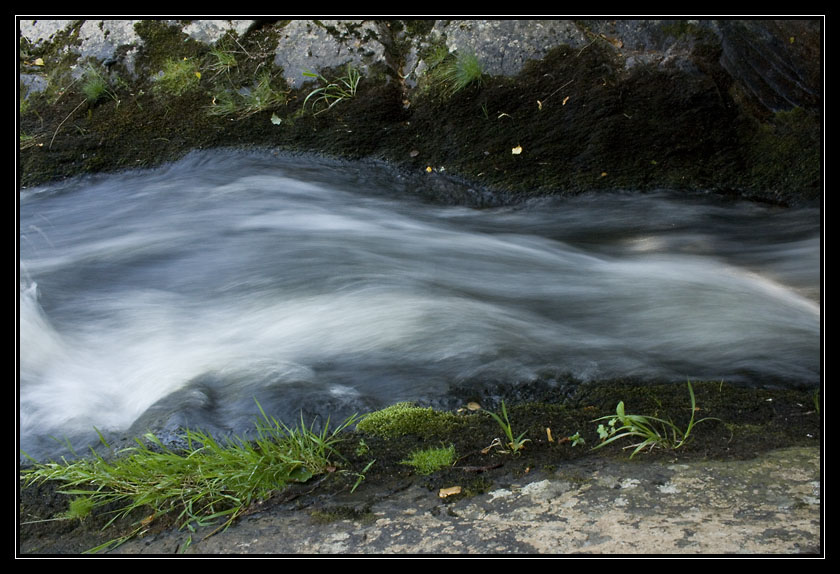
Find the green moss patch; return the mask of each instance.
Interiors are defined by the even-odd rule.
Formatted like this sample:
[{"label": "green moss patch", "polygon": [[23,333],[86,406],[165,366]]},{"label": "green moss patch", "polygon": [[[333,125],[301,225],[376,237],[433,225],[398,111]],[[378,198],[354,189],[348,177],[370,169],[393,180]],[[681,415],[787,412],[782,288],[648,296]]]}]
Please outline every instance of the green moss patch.
[{"label": "green moss patch", "polygon": [[367,415],[357,426],[357,430],[364,433],[385,438],[394,438],[406,435],[414,435],[424,438],[441,437],[453,430],[457,417],[449,413],[439,412],[431,408],[422,408],[407,402],[401,402],[379,411]]},{"label": "green moss patch", "polygon": [[451,444],[449,447],[433,448],[413,451],[408,458],[400,463],[413,467],[418,474],[424,475],[428,475],[438,470],[452,465],[455,460],[455,447]]}]

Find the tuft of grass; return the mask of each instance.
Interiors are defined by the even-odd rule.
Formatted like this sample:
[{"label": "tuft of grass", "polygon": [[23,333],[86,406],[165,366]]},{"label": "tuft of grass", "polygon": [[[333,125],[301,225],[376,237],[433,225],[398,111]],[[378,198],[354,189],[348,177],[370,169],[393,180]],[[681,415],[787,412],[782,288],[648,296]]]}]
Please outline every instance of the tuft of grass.
[{"label": "tuft of grass", "polygon": [[[145,435],[146,442],[135,439],[137,445],[120,451],[113,460],[106,460],[92,449],[92,457],[73,461],[38,463],[20,473],[25,486],[49,480],[63,483],[61,493],[78,497],[77,515],[85,508],[89,511],[114,504],[113,514],[106,527],[118,519],[130,517],[141,508],[148,517],[173,516],[180,525],[193,531],[196,526],[214,524],[221,518],[225,529],[253,503],[263,500],[292,482],[304,482],[332,466],[330,459],[343,431],[357,420],[352,417],[330,430],[328,420],[320,432],[302,422],[293,430],[266,414],[257,402],[262,418],[256,422],[257,440],[245,441],[235,437],[221,442],[202,432],[186,430],[182,438],[187,446],[183,451],[171,450],[152,434]],[[125,541],[124,537],[94,550],[101,550]],[[134,533],[139,532],[151,519],[145,519]]]},{"label": "tuft of grass", "polygon": [[504,401],[501,402],[501,416],[489,411],[486,412],[497,422],[504,432],[507,439],[507,446],[513,454],[518,454],[524,447],[525,443],[531,440],[522,438],[527,434],[527,430],[515,438]]},{"label": "tuft of grass", "polygon": [[401,464],[412,466],[420,475],[428,475],[442,468],[453,465],[455,458],[455,449],[453,444],[448,447],[435,448],[413,451],[407,460],[401,461]]},{"label": "tuft of grass", "polygon": [[286,103],[286,93],[276,89],[272,86],[272,78],[269,72],[264,71],[259,77],[254,87],[242,92],[235,92],[227,91],[217,95],[208,111],[211,115],[236,116],[240,119],[252,115],[261,111],[278,107]]},{"label": "tuft of grass", "polygon": [[309,93],[304,100],[303,104],[304,108],[311,98],[313,112],[319,105],[323,108],[313,113],[316,115],[330,109],[342,101],[355,97],[358,85],[361,79],[361,72],[349,64],[347,66],[347,73],[343,76],[333,81],[329,81],[323,76],[310,71],[303,72],[304,76],[318,80],[322,85]]},{"label": "tuft of grass", "polygon": [[707,420],[720,420],[712,417],[708,417],[695,421],[695,414],[697,410],[694,392],[690,380],[688,382],[691,416],[688,424],[684,431],[671,421],[649,416],[626,414],[623,401],[618,402],[615,416],[610,415],[594,419],[593,422],[607,421],[606,425],[600,423],[597,430],[602,442],[593,448],[593,450],[625,437],[634,437],[642,440],[624,448],[635,448],[630,458],[645,448],[651,448],[659,447],[675,450],[686,444],[691,437],[691,432],[696,425]]},{"label": "tuft of grass", "polygon": [[458,52],[442,59],[432,68],[430,72],[432,83],[438,86],[446,97],[450,97],[472,85],[481,86],[484,67],[473,52]]},{"label": "tuft of grass", "polygon": [[209,53],[209,63],[205,69],[216,73],[212,76],[214,78],[221,74],[229,74],[232,69],[238,66],[235,54],[232,50],[227,50],[220,46],[212,47]]},{"label": "tuft of grass", "polygon": [[162,71],[154,80],[155,84],[153,89],[157,92],[175,96],[179,96],[198,87],[201,76],[197,63],[193,59],[184,58],[180,60],[169,58],[164,63]]},{"label": "tuft of grass", "polygon": [[89,104],[93,104],[107,95],[116,101],[116,95],[110,89],[108,82],[97,70],[92,67],[88,67],[85,71],[81,86],[81,90]]}]

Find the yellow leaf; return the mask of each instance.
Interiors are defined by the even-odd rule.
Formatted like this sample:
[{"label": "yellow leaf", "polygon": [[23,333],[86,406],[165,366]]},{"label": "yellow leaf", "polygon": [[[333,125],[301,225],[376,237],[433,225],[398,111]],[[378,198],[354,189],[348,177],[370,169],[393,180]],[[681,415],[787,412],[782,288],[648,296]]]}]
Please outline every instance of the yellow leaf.
[{"label": "yellow leaf", "polygon": [[463,491],[461,486],[452,486],[454,487],[442,488],[439,491],[439,498],[445,498],[454,495],[459,494]]},{"label": "yellow leaf", "polygon": [[518,155],[522,153],[522,147],[523,146],[519,145],[513,148],[512,149],[512,154],[514,155]]},{"label": "yellow leaf", "polygon": [[38,57],[34,62],[34,65],[39,66],[44,66],[44,62],[42,58]]},{"label": "yellow leaf", "polygon": [[199,80],[201,77],[201,73],[197,71],[196,70],[195,75]]},{"label": "yellow leaf", "polygon": [[546,431],[547,437],[548,442],[554,442],[554,440],[552,437],[550,428],[546,427]]},{"label": "yellow leaf", "polygon": [[427,166],[426,171],[427,173],[431,173],[433,171],[431,166]]},{"label": "yellow leaf", "polygon": [[472,411],[474,411],[481,410],[481,406],[476,402],[470,402],[467,404],[467,408]]},{"label": "yellow leaf", "polygon": [[603,172],[599,175],[602,177],[606,177],[607,176],[607,172]]}]

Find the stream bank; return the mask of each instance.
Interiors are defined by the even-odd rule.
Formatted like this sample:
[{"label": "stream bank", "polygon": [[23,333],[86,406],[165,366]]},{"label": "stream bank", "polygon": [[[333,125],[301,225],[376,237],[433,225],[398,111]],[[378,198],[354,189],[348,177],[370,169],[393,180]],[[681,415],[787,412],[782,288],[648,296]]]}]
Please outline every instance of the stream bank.
[{"label": "stream bank", "polygon": [[[574,21],[517,22],[445,21],[336,22],[318,21],[181,22],[68,21],[48,30],[21,20],[18,185],[23,188],[84,174],[154,166],[178,159],[191,150],[221,147],[265,148],[387,162],[424,181],[431,201],[486,206],[537,195],[574,195],[587,191],[668,189],[717,193],[784,205],[810,204],[822,201],[822,23],[818,21]],[[781,404],[776,394],[742,404],[752,409],[735,415],[745,433],[734,443],[751,455],[773,449],[743,471],[751,480],[728,478],[742,472],[710,462],[729,458],[707,442],[685,456],[706,474],[699,478],[679,460],[654,458],[650,465],[626,464],[620,452],[568,464],[575,478],[556,477],[558,458],[578,458],[546,443],[489,476],[485,492],[444,505],[436,497],[437,484],[390,474],[414,442],[395,444],[380,459],[383,477],[373,472],[353,503],[341,498],[345,483],[323,494],[328,503],[294,501],[298,514],[262,514],[193,548],[184,532],[166,530],[123,547],[124,551],[297,553],[368,552],[590,552],[821,553],[818,478],[821,419],[809,406],[807,393],[784,403],[808,419],[808,430],[789,424],[793,415],[771,415],[777,426],[767,427],[767,404]],[[77,553],[102,540],[96,525],[57,521],[21,531],[21,553]],[[305,99],[320,83],[302,83],[309,69],[332,81],[345,77],[348,63],[361,74],[356,93],[326,110]],[[644,507],[669,518],[638,523],[650,533],[683,529],[674,543],[656,546],[627,545],[640,528],[608,535],[599,521],[635,524],[620,509],[626,505],[638,516]],[[481,78],[456,91],[428,72],[466,52],[473,53],[486,69]],[[64,508],[66,497],[26,492],[19,508],[21,520],[49,519]],[[265,546],[267,538],[251,528],[277,530],[282,523],[324,536],[322,545],[290,540],[290,546]],[[582,489],[600,498],[638,484],[641,501],[620,494],[572,518]],[[611,396],[572,417],[569,429],[611,411],[620,397]],[[480,541],[446,535],[454,529],[480,530],[482,524],[500,533]],[[661,495],[679,474],[695,482],[675,488],[687,497],[674,501]],[[435,528],[401,521],[419,508],[421,518],[434,517]],[[525,492],[527,507],[490,508]],[[474,193],[454,195],[452,182],[470,182]],[[544,533],[560,529],[565,520],[573,521],[562,541]],[[541,434],[538,409],[532,410],[530,437]],[[471,452],[486,446],[485,433],[463,446]],[[803,469],[794,477],[765,471],[767,460],[773,469]],[[731,434],[716,427],[713,439],[730,446]],[[538,537],[522,543],[514,532],[527,528]],[[335,506],[350,516],[323,523]],[[305,60],[297,62],[289,46],[304,46]],[[807,440],[806,451],[775,451]],[[459,526],[440,522],[439,516],[464,517]],[[710,496],[692,508],[697,492]],[[747,493],[767,494],[767,499],[750,499]],[[757,520],[748,527],[734,518]],[[394,499],[389,510],[376,505]],[[762,414],[754,423],[747,412]]]},{"label": "stream bank", "polygon": [[[822,193],[822,20],[449,21],[443,20],[333,21],[49,21],[20,19],[20,139],[19,184],[24,187],[79,174],[150,166],[178,159],[191,150],[218,147],[263,147],[387,161],[412,173],[463,180],[507,198],[609,189],[649,190],[662,188],[723,193],[783,204],[820,201]],[[350,69],[358,73],[352,96],[318,99],[345,84]]]}]

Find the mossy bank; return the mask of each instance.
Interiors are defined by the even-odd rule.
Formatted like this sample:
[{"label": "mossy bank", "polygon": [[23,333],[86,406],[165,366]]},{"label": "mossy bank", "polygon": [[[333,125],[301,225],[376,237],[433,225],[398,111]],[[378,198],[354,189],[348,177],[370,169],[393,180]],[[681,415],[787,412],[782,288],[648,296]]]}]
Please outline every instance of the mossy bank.
[{"label": "mossy bank", "polygon": [[[599,189],[647,190],[661,188],[719,192],[781,203],[813,202],[822,196],[821,21],[743,22],[691,21],[211,21],[212,36],[195,21],[66,21],[57,33],[37,35],[39,21],[22,20],[20,44],[19,185],[28,186],[84,173],[150,166],[179,158],[191,149],[257,146],[293,151],[313,151],[346,158],[385,160],[414,173],[457,178],[494,193],[494,202],[538,194],[570,194]],[[308,94],[340,82],[351,69],[359,75],[352,94],[327,109]],[[758,37],[767,51],[756,56],[741,46]],[[89,83],[93,73],[106,82],[94,97]],[[784,70],[785,80],[767,77],[773,65]]]}]

